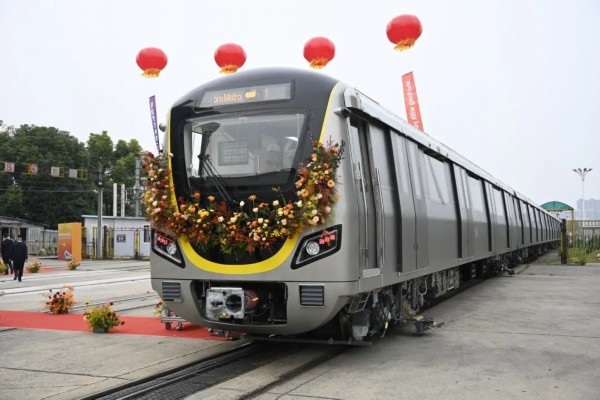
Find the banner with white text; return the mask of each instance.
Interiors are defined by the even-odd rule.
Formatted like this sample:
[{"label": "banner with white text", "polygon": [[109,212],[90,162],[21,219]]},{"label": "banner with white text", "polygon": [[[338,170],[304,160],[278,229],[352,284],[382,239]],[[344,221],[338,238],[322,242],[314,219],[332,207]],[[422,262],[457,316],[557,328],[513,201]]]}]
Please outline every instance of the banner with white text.
[{"label": "banner with white text", "polygon": [[157,151],[160,151],[158,128],[157,120],[156,105],[155,97],[153,94],[149,99],[150,110],[153,130],[154,132],[154,136],[157,149]]},{"label": "banner with white text", "polygon": [[419,105],[419,103],[415,85],[414,80],[413,71],[402,76],[405,106],[406,111],[407,121],[412,125],[419,129],[419,130],[424,131]]}]

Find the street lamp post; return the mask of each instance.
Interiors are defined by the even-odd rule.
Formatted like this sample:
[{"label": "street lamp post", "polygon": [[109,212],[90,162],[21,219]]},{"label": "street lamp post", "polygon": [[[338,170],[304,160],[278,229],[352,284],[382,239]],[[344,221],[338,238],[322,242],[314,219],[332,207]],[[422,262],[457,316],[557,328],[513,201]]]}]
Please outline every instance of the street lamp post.
[{"label": "street lamp post", "polygon": [[585,185],[584,187],[586,174],[592,171],[592,168],[578,168],[572,170],[579,175],[581,179],[582,183],[582,221],[585,220]]},{"label": "street lamp post", "polygon": [[98,189],[98,199],[97,203],[98,208],[97,213],[97,226],[96,249],[96,260],[102,260],[103,256],[102,248],[103,250],[102,225],[103,201],[103,179],[102,181],[103,169],[101,163],[98,167],[98,179],[97,183]]}]

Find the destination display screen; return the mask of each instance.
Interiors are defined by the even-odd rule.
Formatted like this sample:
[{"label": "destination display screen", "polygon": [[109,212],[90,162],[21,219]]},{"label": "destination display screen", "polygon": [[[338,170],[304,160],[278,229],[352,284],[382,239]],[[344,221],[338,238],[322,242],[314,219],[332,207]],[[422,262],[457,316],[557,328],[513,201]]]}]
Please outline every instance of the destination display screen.
[{"label": "destination display screen", "polygon": [[248,164],[249,158],[248,143],[245,141],[239,141],[235,142],[222,142],[218,143],[218,165],[244,165]]},{"label": "destination display screen", "polygon": [[208,91],[202,97],[199,102],[196,103],[196,107],[202,108],[223,106],[248,103],[252,103],[291,99],[291,83],[279,84],[255,86],[249,87]]}]

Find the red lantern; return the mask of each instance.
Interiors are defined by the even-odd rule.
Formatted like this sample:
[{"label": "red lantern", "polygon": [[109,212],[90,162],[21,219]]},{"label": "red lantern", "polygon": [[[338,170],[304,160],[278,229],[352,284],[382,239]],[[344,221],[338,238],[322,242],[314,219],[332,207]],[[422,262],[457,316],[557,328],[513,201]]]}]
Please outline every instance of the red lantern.
[{"label": "red lantern", "polygon": [[242,47],[233,43],[227,43],[218,47],[214,54],[214,58],[217,64],[221,68],[220,72],[227,74],[233,73],[243,66],[246,60],[246,53]]},{"label": "red lantern", "polygon": [[413,46],[415,42],[420,36],[422,32],[422,27],[418,18],[413,15],[401,15],[392,19],[388,24],[386,29],[388,38],[391,42],[395,44],[395,49],[401,51],[406,50]]},{"label": "red lantern", "polygon": [[141,50],[136,57],[136,61],[139,67],[144,71],[142,76],[150,78],[154,78],[158,77],[161,70],[165,68],[168,60],[166,54],[160,49],[152,47],[148,47]]},{"label": "red lantern", "polygon": [[326,66],[335,56],[335,46],[333,42],[324,37],[315,37],[306,42],[304,49],[304,57],[310,63],[310,67],[316,69],[320,69]]}]

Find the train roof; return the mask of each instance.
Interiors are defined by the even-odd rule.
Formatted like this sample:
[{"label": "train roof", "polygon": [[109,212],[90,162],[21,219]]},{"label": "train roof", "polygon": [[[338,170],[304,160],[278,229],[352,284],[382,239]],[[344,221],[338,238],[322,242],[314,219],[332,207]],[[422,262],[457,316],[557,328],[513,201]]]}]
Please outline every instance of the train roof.
[{"label": "train roof", "polygon": [[220,77],[210,81],[206,82],[192,90],[176,102],[175,106],[187,104],[193,99],[197,99],[200,93],[208,88],[213,89],[250,86],[254,84],[270,81],[288,81],[293,80],[302,83],[302,81],[309,82],[314,85],[333,88],[340,81],[324,74],[314,71],[294,68],[282,67],[267,67],[263,68],[257,68],[238,72]]},{"label": "train roof", "polygon": [[508,185],[504,183],[482,168],[478,166],[452,149],[448,146],[436,140],[427,133],[416,128],[400,117],[357,89],[353,89],[360,100],[358,107],[365,113],[374,118],[381,121],[400,132],[414,141],[458,165],[475,174],[532,205],[544,211],[534,202]]},{"label": "train roof", "polygon": [[400,117],[354,87],[322,73],[310,70],[285,67],[265,67],[241,71],[206,82],[189,92],[175,103],[174,107],[186,105],[198,98],[203,91],[209,88],[214,89],[251,85],[269,81],[286,81],[293,80],[301,83],[304,82],[325,87],[329,86],[333,89],[337,84],[341,84],[348,89],[354,91],[359,101],[358,108],[369,116],[386,124],[426,148],[446,158],[495,185],[542,210],[538,205],[455,151],[446,145],[436,140],[427,133],[416,128]]}]

